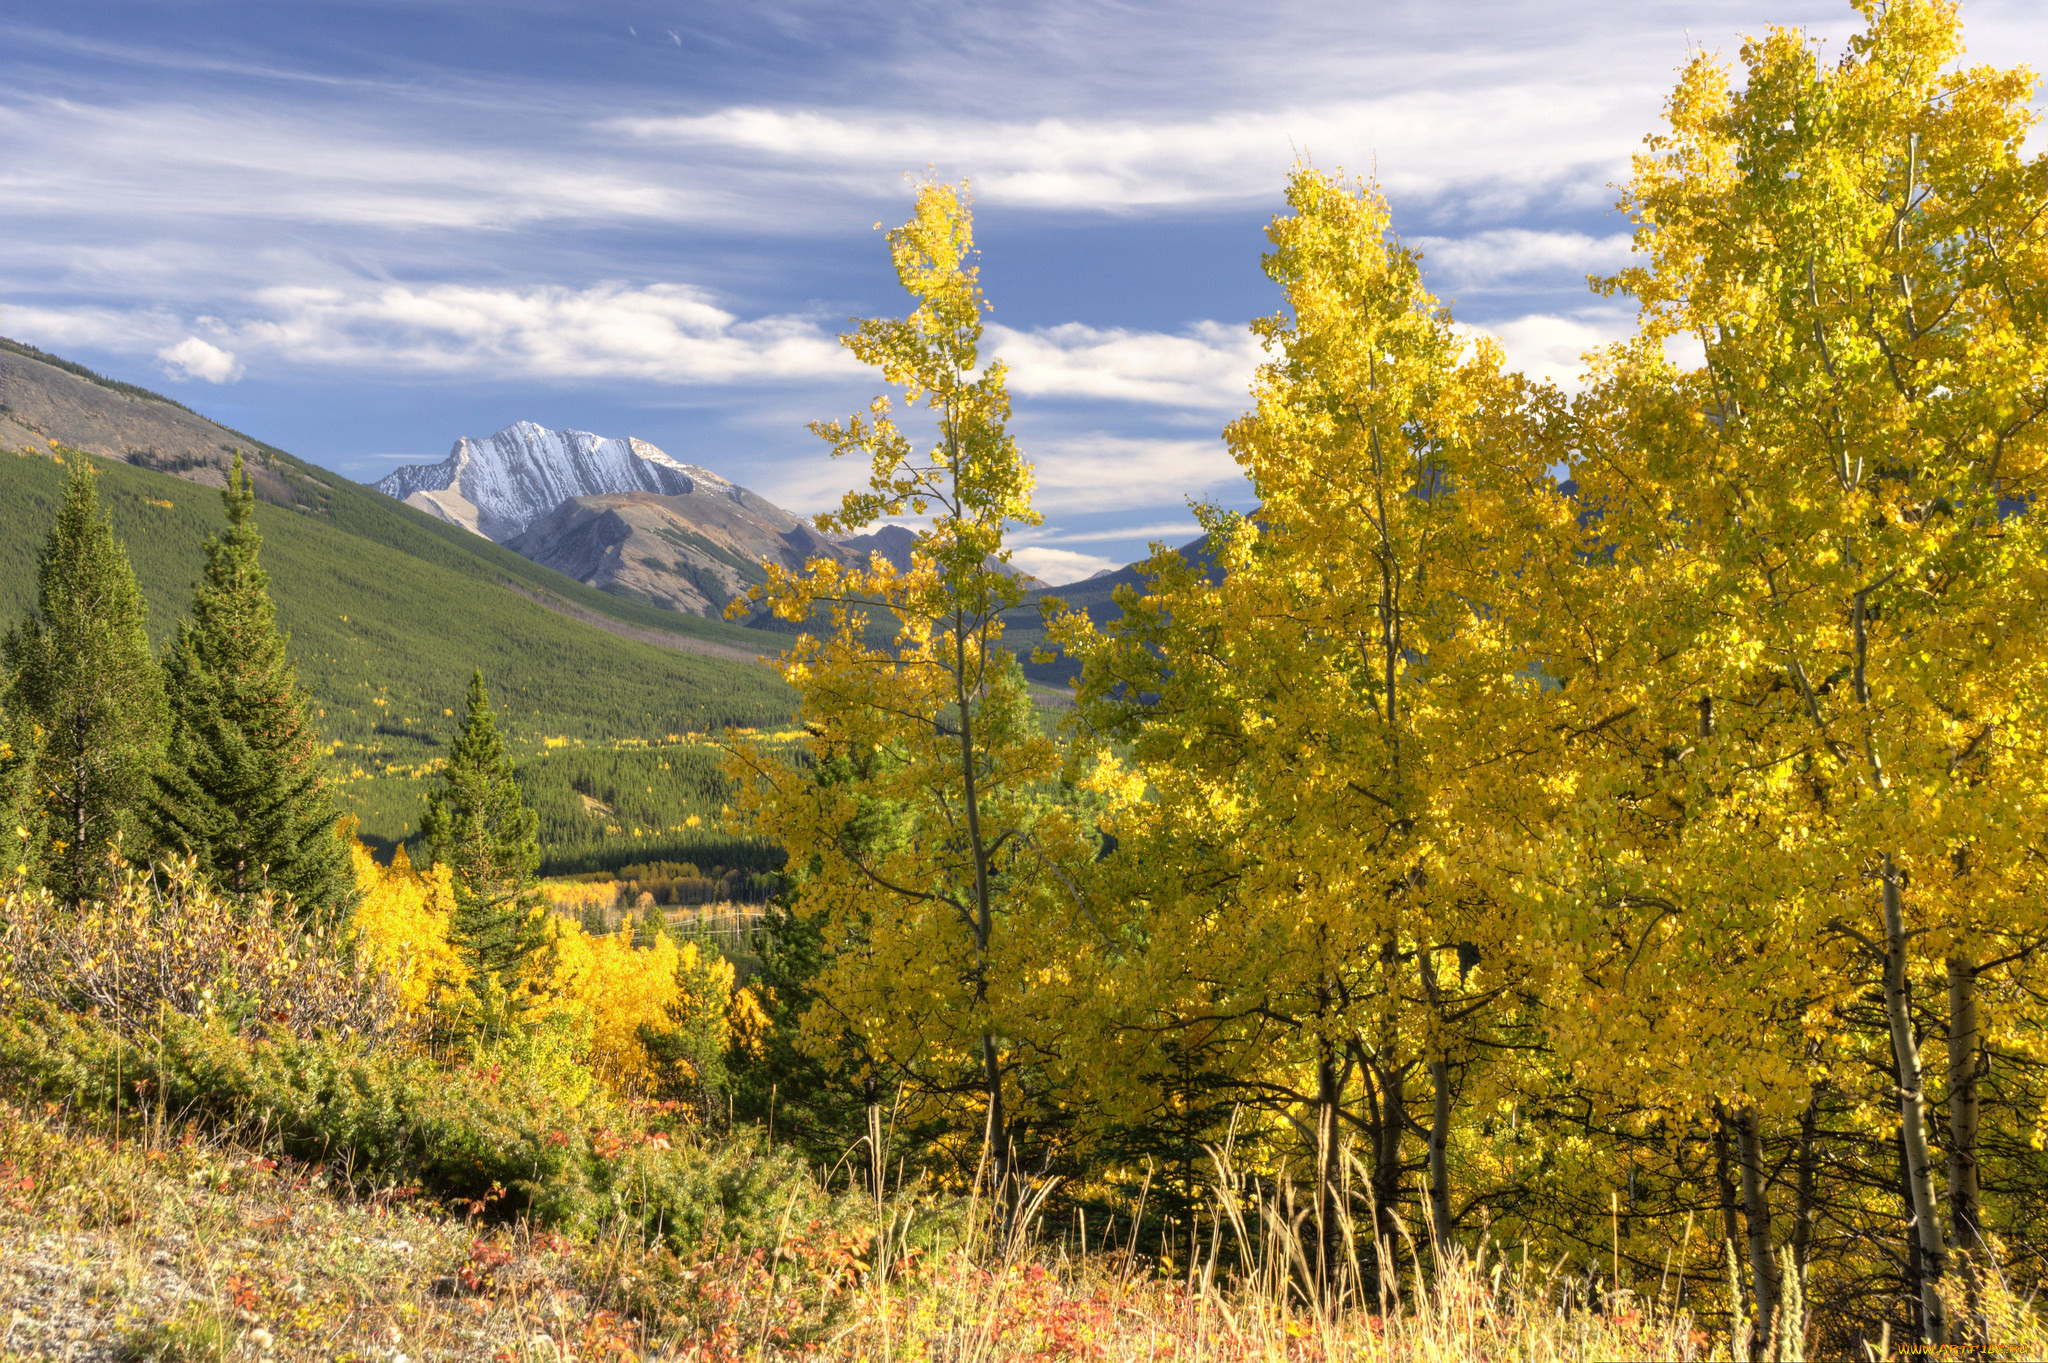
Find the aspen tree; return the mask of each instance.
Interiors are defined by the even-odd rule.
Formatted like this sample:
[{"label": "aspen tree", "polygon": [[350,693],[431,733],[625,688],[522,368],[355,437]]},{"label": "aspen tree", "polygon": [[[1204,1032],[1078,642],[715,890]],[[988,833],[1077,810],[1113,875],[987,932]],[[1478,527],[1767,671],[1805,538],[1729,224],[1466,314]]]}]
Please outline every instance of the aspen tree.
[{"label": "aspen tree", "polygon": [[1551,482],[1540,425],[1549,400],[1503,369],[1496,344],[1466,339],[1422,284],[1418,257],[1395,240],[1377,190],[1301,168],[1288,184],[1289,213],[1271,224],[1267,273],[1287,289],[1288,313],[1253,324],[1272,356],[1254,382],[1255,409],[1225,433],[1260,502],[1252,518],[1207,511],[1213,573],[1162,553],[1145,594],[1120,593],[1125,617],[1099,639],[1073,618],[1062,636],[1088,656],[1081,707],[1088,723],[1123,742],[1157,799],[1126,816],[1118,841],[1140,917],[1127,934],[1151,947],[1130,969],[1151,1012],[1132,1026],[1230,1037],[1240,1090],[1296,1121],[1314,1168],[1318,1287],[1332,1292],[1351,1249],[1341,1241],[1342,1149],[1363,1141],[1377,1236],[1399,1242],[1392,1219],[1405,1192],[1411,1112],[1426,1103],[1425,1196],[1441,1253],[1458,1220],[1448,1175],[1455,1075],[1479,1065],[1468,1039],[1518,972],[1513,928],[1494,907],[1471,860],[1480,810],[1491,811],[1500,764],[1541,712],[1537,638],[1519,597],[1526,556],[1571,526],[1571,507]]},{"label": "aspen tree", "polygon": [[[1828,893],[1796,962],[1875,985],[1883,997],[1926,1339],[1948,1339],[1941,1284],[1950,1249],[1936,1204],[1923,1041],[1910,1001],[1916,977],[1951,981],[1951,1047],[1972,1050],[1979,972],[2024,964],[2043,942],[2040,903],[2019,891],[2039,858],[2026,832],[2044,813],[2038,761],[2043,673],[2044,529],[2038,514],[2010,514],[2039,496],[2048,439],[2048,335],[2042,325],[2048,161],[2025,156],[2034,81],[2027,71],[1951,67],[1962,50],[1954,5],[1861,3],[1867,24],[1830,69],[1799,34],[1781,29],[1743,44],[1744,88],[1705,55],[1688,64],[1669,106],[1670,129],[1637,158],[1627,201],[1646,262],[1611,281],[1640,302],[1646,341],[1697,337],[1707,362],[1677,383],[1695,418],[1669,422],[1637,497],[1665,499],[1672,520],[1717,532],[1697,539],[1703,619],[1690,647],[1713,662],[1705,695],[1746,711],[1756,736],[1755,795],[1774,803],[1810,857],[1794,878]],[[1974,1153],[1962,1151],[1951,1178],[1965,1191]],[[1752,865],[1789,866],[1761,845]]]},{"label": "aspen tree", "polygon": [[887,236],[898,279],[918,303],[908,318],[860,320],[842,343],[936,419],[936,439],[922,447],[896,420],[890,398],[877,396],[866,413],[811,427],[837,454],[869,461],[869,483],[816,523],[827,533],[853,532],[888,517],[924,516],[908,570],[876,558],[865,568],[816,559],[801,573],[768,565],[769,581],[748,596],[798,626],[829,620],[830,631],[801,634],[782,662],[808,733],[809,770],[792,769],[741,745],[728,766],[741,788],[741,813],[754,831],[794,851],[793,913],[823,925],[824,960],[805,1025],[816,1045],[850,1034],[866,1052],[908,1077],[924,1105],[978,1094],[997,1186],[1009,1177],[1020,1122],[1019,1067],[1049,1054],[1038,1032],[1057,1023],[1074,958],[1062,937],[1080,875],[1095,857],[1093,832],[1041,798],[1063,769],[1060,746],[1040,731],[1024,676],[1002,642],[1004,613],[1020,605],[1024,590],[1006,566],[1010,527],[1035,524],[1031,471],[1006,428],[1010,407],[1003,363],[980,358],[982,314],[967,195],[951,185],[925,183],[910,221]]}]

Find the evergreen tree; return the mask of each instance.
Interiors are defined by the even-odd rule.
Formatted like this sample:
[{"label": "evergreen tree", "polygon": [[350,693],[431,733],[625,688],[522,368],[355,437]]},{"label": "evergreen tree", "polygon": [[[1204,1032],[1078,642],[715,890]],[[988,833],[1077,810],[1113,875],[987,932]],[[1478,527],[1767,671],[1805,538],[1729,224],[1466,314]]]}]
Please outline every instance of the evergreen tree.
[{"label": "evergreen tree", "polygon": [[[42,731],[32,718],[16,709],[4,708],[4,699],[0,699],[0,847],[6,855],[0,861],[0,879],[16,874],[25,876],[42,863],[44,820],[37,816],[34,799],[35,775],[42,748]],[[0,674],[0,698],[11,695],[12,688],[5,674]]]},{"label": "evergreen tree", "polygon": [[171,718],[169,754],[150,812],[152,830],[161,849],[192,853],[222,891],[248,904],[266,890],[286,896],[305,914],[328,914],[345,906],[354,889],[350,865],[320,761],[309,696],[297,679],[258,558],[261,540],[254,523],[254,494],[238,453],[222,496],[230,525],[224,536],[207,539],[205,576],[195,588],[190,621],[183,623],[163,665]]},{"label": "evergreen tree", "polygon": [[464,720],[422,819],[421,830],[436,863],[449,866],[456,898],[449,936],[471,974],[467,995],[451,1002],[452,1023],[460,1032],[493,1035],[515,1021],[533,1002],[527,966],[546,941],[536,880],[539,862],[538,815],[527,807],[497,727],[480,668],[470,684]]},{"label": "evergreen tree", "polygon": [[145,607],[128,560],[97,500],[96,474],[85,456],[74,456],[65,498],[39,564],[37,610],[11,629],[0,647],[11,674],[6,702],[21,821],[39,855],[29,870],[64,902],[75,907],[106,891],[112,873],[107,851],[118,842],[138,848],[136,819],[163,751],[167,723],[161,677],[145,635]]}]

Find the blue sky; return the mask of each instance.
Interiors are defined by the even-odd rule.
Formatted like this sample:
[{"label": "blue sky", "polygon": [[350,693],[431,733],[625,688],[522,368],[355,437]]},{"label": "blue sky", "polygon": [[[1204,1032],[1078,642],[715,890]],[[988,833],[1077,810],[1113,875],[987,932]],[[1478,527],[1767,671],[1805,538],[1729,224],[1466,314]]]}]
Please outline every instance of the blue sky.
[{"label": "blue sky", "polygon": [[[1583,285],[1627,257],[1626,225],[1611,209],[1629,154],[1650,130],[1689,44],[1733,56],[1743,32],[1799,24],[1837,49],[1857,21],[1846,3],[1605,0],[1566,7],[1513,3],[887,3],[245,3],[4,0],[0,29],[0,331],[138,382],[348,476],[368,480],[519,419],[645,439],[805,513],[826,507],[861,471],[829,460],[804,425],[860,406],[875,387],[833,341],[848,317],[903,310],[875,224],[903,219],[917,171],[973,180],[992,348],[1010,362],[1018,438],[1037,466],[1045,527],[1025,535],[1019,563],[1060,582],[1190,536],[1189,497],[1250,503],[1217,432],[1241,407],[1256,352],[1244,324],[1280,302],[1258,269],[1263,230],[1295,158],[1379,176],[1407,238],[1461,321],[1500,335],[1517,365],[1569,382],[1582,349],[1628,332],[1629,315]],[[1965,9],[1972,61],[2048,65],[2048,14],[2036,0],[1979,0]]]}]

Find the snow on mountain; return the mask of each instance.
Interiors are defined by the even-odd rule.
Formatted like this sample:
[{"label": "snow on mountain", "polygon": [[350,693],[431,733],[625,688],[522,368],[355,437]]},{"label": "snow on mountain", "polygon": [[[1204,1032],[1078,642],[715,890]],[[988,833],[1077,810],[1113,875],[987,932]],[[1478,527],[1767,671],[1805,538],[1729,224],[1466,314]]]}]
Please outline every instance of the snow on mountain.
[{"label": "snow on mountain", "polygon": [[746,492],[708,470],[676,461],[655,446],[633,438],[608,438],[581,431],[555,431],[530,421],[519,421],[484,439],[458,438],[448,458],[437,465],[413,465],[397,470],[375,484],[380,491],[500,543],[512,538],[565,502],[578,497],[634,492],[674,496],[705,492],[741,501]]}]

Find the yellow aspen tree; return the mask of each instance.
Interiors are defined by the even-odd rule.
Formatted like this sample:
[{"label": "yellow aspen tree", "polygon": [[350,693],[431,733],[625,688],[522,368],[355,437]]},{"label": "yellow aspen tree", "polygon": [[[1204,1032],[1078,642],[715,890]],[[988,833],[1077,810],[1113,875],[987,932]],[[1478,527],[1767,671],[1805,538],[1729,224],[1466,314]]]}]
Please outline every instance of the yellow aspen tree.
[{"label": "yellow aspen tree", "polygon": [[[1531,1098],[1543,1103],[1559,1088],[1587,1102],[1601,1120],[1633,1128],[1632,1151],[1654,1149],[1658,1135],[1705,1145],[1715,1166],[1722,1235],[1733,1245],[1747,1242],[1752,1315],[1765,1330],[1774,1315],[1775,1271],[1764,1143],[1809,1108],[1820,1071],[1812,1053],[1833,1027],[1845,980],[1818,969],[1811,947],[1816,916],[1832,911],[1832,880],[1801,876],[1832,853],[1786,796],[1794,773],[1787,754],[1773,760],[1774,729],[1715,689],[1724,659],[1712,644],[1718,606],[1710,590],[1721,522],[1677,514],[1655,457],[1698,418],[1682,393],[1683,376],[1655,342],[1637,342],[1601,355],[1558,440],[1569,447],[1581,522],[1552,551],[1532,558],[1528,580],[1542,628],[1549,719],[1523,751],[1519,812],[1490,853],[1507,871],[1496,892],[1516,905],[1556,1068],[1534,1074]],[[1605,1241],[1620,1146],[1597,1153],[1573,1217],[1574,1234],[1590,1245]]]},{"label": "yellow aspen tree", "polygon": [[349,842],[357,900],[350,922],[359,949],[388,974],[401,1004],[416,1022],[426,1017],[442,995],[464,989],[470,972],[448,937],[456,903],[451,875],[447,866],[433,866],[424,874],[414,871],[403,843],[398,846],[388,867],[379,865],[368,848],[351,838]]},{"label": "yellow aspen tree", "polygon": [[[1678,380],[1688,419],[1667,422],[1630,496],[1665,500],[1675,521],[1717,530],[1700,544],[1701,625],[1690,646],[1712,662],[1702,702],[1747,714],[1759,800],[1776,799],[1811,840],[1800,884],[1829,887],[1830,904],[1811,941],[1880,991],[1892,1066],[1923,1333],[1934,1344],[1949,1338],[1940,1282],[1951,1250],[1937,1203],[1921,1017],[1930,998],[1949,997],[1953,1142],[1970,1140],[1973,1083],[1986,1055],[1976,1001],[1985,972],[2029,968],[2043,943],[2037,869],[2044,796],[2038,758],[2048,656],[2043,647],[2043,527],[2035,506],[2048,447],[2048,331],[2042,323],[2048,160],[2025,155],[2035,78],[2027,71],[1962,67],[1958,10],[1940,0],[1858,4],[1867,23],[1831,67],[1799,33],[1777,29],[1742,46],[1743,88],[1706,55],[1688,64],[1668,107],[1670,127],[1637,158],[1627,200],[1646,261],[1610,282],[1639,301],[1646,342],[1687,335],[1704,345],[1705,365]],[[1953,1148],[1951,1208],[1977,1218],[1968,1145]],[[1752,865],[1788,865],[1760,841]]]},{"label": "yellow aspen tree", "polygon": [[1162,552],[1146,593],[1122,592],[1123,619],[1098,638],[1075,616],[1060,636],[1087,656],[1080,709],[1088,726],[1123,743],[1154,795],[1117,824],[1133,953],[1123,987],[1135,1030],[1200,1038],[1246,1095],[1295,1122],[1313,1159],[1319,1287],[1332,1291],[1351,1251],[1341,1238],[1344,1147],[1362,1145],[1377,1237],[1391,1238],[1411,1159],[1403,1141],[1424,1108],[1426,1214],[1443,1249],[1458,1218],[1448,1176],[1455,1071],[1478,1065],[1469,1037],[1519,972],[1512,927],[1489,900],[1468,821],[1489,808],[1519,731],[1540,720],[1539,638],[1519,601],[1527,554],[1565,540],[1573,510],[1552,479],[1541,424],[1553,401],[1504,369],[1496,343],[1467,338],[1422,284],[1418,257],[1395,240],[1378,190],[1303,167],[1288,183],[1289,212],[1272,222],[1266,272],[1287,290],[1288,312],[1253,324],[1272,357],[1254,380],[1255,408],[1225,433],[1260,502],[1250,518],[1203,512],[1214,565],[1207,571]]},{"label": "yellow aspen tree", "polygon": [[1031,471],[1005,427],[1010,408],[1003,365],[980,357],[983,299],[976,281],[968,196],[956,186],[925,183],[910,221],[887,236],[898,279],[918,304],[907,318],[861,320],[842,343],[936,419],[936,439],[923,446],[899,425],[886,395],[847,420],[812,425],[837,455],[865,458],[871,477],[817,524],[828,533],[854,532],[885,518],[924,517],[907,570],[876,557],[866,568],[816,559],[802,573],[769,566],[769,580],[748,597],[801,627],[829,621],[829,629],[800,634],[781,666],[798,695],[809,760],[793,767],[751,746],[737,747],[728,768],[740,785],[740,814],[752,831],[790,850],[796,913],[822,922],[826,962],[805,1027],[820,1046],[848,1033],[907,1080],[915,1100],[940,1107],[976,1096],[998,1186],[1011,1173],[1020,1068],[1048,1054],[1036,1033],[1059,1022],[1064,975],[1074,967],[1064,936],[1079,872],[1095,859],[1093,828],[1048,804],[1043,791],[1061,775],[1061,747],[1041,731],[1023,674],[1002,642],[1004,613],[1020,605],[1024,590],[1007,567],[1009,527],[1034,524]]}]

